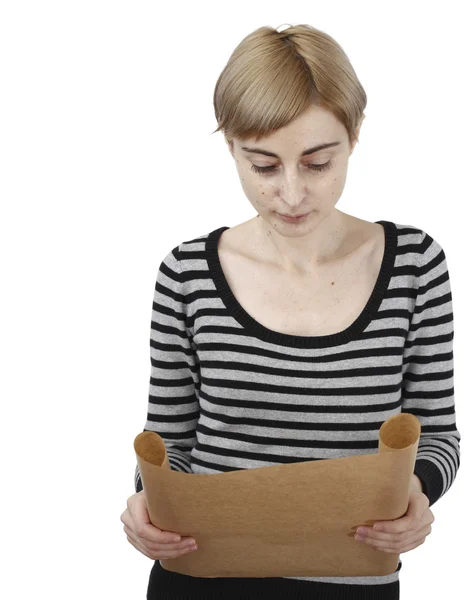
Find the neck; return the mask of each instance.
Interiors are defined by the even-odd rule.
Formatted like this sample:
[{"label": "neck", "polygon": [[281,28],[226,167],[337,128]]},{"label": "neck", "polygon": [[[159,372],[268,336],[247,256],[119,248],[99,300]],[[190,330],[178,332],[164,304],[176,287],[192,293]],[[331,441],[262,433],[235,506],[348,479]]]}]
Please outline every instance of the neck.
[{"label": "neck", "polygon": [[[261,254],[265,256],[266,260],[285,272],[292,274],[311,274],[328,263],[335,260],[341,256],[341,250],[347,237],[349,225],[345,214],[335,210],[318,221],[318,216],[314,213],[310,216],[307,224],[303,223],[300,225],[278,224],[282,234],[273,225],[262,218],[255,219],[254,224],[257,229],[258,242]],[[298,227],[302,231],[308,226],[308,233],[297,235]]]}]

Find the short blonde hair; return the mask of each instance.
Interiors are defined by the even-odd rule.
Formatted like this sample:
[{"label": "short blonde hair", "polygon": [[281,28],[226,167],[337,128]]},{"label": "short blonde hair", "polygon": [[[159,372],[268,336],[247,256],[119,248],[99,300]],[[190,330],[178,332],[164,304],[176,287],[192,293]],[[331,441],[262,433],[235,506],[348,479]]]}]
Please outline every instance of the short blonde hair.
[{"label": "short blonde hair", "polygon": [[244,139],[252,136],[258,140],[292,121],[313,104],[329,110],[345,126],[351,144],[357,138],[356,131],[365,116],[364,112],[367,102],[366,94],[347,56],[341,47],[330,35],[307,24],[302,24],[289,27],[281,32],[270,27],[261,27],[245,37],[234,50],[216,83],[213,102],[218,127],[213,133],[222,130],[228,142],[234,137]]}]

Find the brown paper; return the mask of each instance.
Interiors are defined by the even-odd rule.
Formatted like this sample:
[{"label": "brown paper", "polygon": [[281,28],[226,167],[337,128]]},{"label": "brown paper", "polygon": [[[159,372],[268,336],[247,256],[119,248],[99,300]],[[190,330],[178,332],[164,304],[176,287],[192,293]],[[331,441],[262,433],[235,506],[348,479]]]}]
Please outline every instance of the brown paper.
[{"label": "brown paper", "polygon": [[408,495],[415,464],[421,427],[417,418],[409,413],[400,413],[389,418],[380,426],[378,453],[269,466],[212,474],[183,473],[171,470],[163,440],[156,432],[142,432],[135,438],[134,445],[151,522],[158,528],[195,538],[199,549],[185,556],[160,561],[165,570],[197,577],[274,577],[377,576],[390,574],[398,568],[399,554],[386,553],[353,539],[355,529],[361,525],[373,525],[376,521],[393,520],[404,516],[408,508]]}]

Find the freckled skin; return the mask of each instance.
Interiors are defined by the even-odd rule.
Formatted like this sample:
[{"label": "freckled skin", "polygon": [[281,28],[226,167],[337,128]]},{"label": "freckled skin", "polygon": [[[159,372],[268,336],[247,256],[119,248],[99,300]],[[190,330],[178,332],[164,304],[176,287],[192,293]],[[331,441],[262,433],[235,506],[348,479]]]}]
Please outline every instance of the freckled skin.
[{"label": "freckled skin", "polygon": [[[342,239],[358,219],[339,211],[335,207],[344,190],[347,174],[349,159],[358,140],[350,142],[346,129],[332,113],[319,106],[312,106],[290,123],[256,142],[254,138],[238,139],[226,139],[231,154],[234,159],[244,193],[256,211],[260,224],[256,230],[272,238],[274,256],[280,256],[287,265],[306,265],[310,262],[317,264],[320,258],[329,254],[340,244]],[[276,213],[310,213],[302,222],[295,224],[284,222]],[[301,157],[302,151],[319,143],[336,141],[341,144]],[[240,146],[257,147],[277,154],[279,158],[243,151]],[[268,174],[255,173],[252,169],[252,165],[275,168]],[[330,168],[320,171],[313,169],[307,165],[322,165],[331,161]],[[359,135],[362,119],[355,135]]]}]

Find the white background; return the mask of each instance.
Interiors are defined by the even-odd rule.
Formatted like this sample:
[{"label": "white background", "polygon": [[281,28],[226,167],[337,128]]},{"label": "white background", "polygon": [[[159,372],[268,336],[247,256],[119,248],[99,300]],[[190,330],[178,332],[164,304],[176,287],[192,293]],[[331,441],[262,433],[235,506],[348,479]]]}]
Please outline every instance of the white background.
[{"label": "white background", "polygon": [[337,207],[364,220],[389,220],[421,227],[442,245],[447,256],[454,302],[456,418],[462,437],[460,471],[450,491],[433,506],[434,528],[423,545],[402,555],[401,599],[469,597],[472,544],[471,502],[472,445],[468,433],[473,416],[470,397],[472,368],[472,168],[473,160],[472,25],[469,2],[349,2],[265,1],[223,5],[217,2],[63,1],[22,2],[9,0],[0,5],[1,235],[2,277],[1,343],[2,545],[5,551],[0,582],[2,599],[144,599],[152,562],[127,542],[120,516],[134,490],[134,440],[146,421],[149,378],[149,330],[155,278],[160,261],[174,246],[224,225],[233,227],[256,214],[243,192],[233,160],[217,127],[212,104],[215,83],[237,43],[259,26],[307,23],[332,35],[346,51],[369,97],[360,139],[350,160],[346,187]]}]

